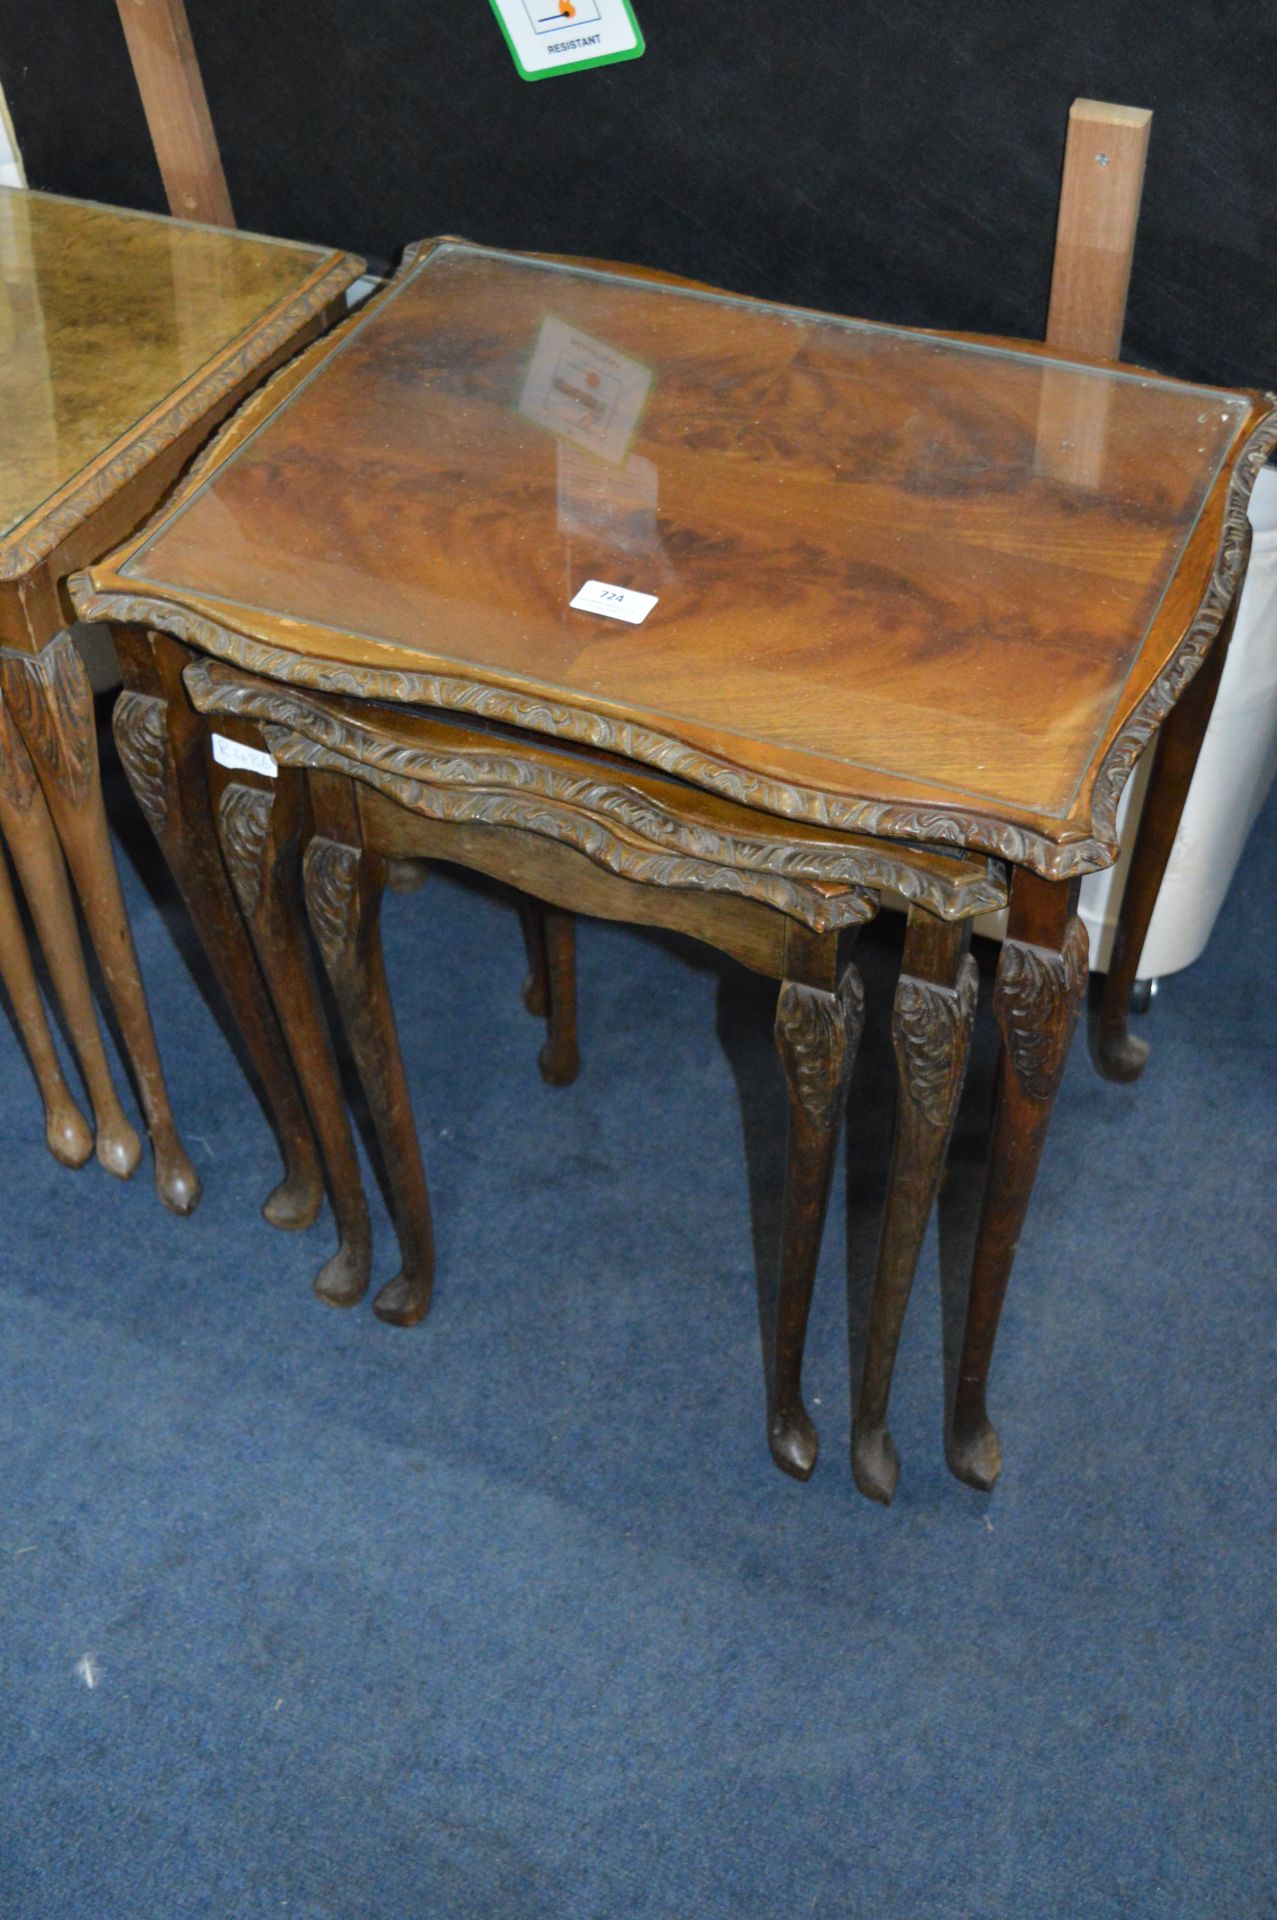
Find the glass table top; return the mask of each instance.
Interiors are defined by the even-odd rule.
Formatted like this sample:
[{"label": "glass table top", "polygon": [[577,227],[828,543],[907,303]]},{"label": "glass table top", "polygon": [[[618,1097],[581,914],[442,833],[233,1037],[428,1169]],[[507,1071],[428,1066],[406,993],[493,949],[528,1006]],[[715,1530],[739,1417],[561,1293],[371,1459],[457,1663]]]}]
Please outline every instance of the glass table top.
[{"label": "glass table top", "polygon": [[19,525],[210,361],[313,276],[331,250],[214,229],[20,189],[0,188],[0,537]]},{"label": "glass table top", "polygon": [[[1252,397],[817,314],[448,241],[435,245],[153,532],[120,569],[131,587],[215,603],[235,627],[326,658],[396,660],[544,693],[711,742],[727,758],[759,768],[871,769],[1050,818],[1067,814],[1208,495],[1252,411]],[[655,599],[638,625],[572,606],[588,581]]]}]

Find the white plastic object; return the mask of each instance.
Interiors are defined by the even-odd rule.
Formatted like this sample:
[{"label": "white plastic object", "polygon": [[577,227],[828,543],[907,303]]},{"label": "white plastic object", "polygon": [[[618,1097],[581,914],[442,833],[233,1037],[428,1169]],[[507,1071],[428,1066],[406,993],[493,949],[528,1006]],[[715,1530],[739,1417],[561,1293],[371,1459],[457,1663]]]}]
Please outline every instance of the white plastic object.
[{"label": "white plastic object", "polygon": [[24,188],[26,184],[20,155],[5,101],[2,87],[0,87],[0,186]]}]

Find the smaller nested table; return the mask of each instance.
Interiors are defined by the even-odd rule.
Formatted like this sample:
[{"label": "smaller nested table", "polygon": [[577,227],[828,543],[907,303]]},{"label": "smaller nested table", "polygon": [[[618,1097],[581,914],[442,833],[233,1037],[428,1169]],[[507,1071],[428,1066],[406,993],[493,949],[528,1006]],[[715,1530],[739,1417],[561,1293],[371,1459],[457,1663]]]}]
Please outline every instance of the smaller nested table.
[{"label": "smaller nested table", "polygon": [[[912,903],[893,1024],[901,1104],[852,1461],[863,1490],[890,1499],[897,1468],[884,1417],[894,1340],[952,1121],[975,1004],[963,922],[1010,891],[994,1001],[1004,1046],[948,1454],[959,1477],[989,1487],[1000,1465],[985,1394],[998,1317],[1088,973],[1085,932],[1075,910],[1080,875],[1115,858],[1115,804],[1130,769],[1219,642],[1246,562],[1248,489],[1277,432],[1265,401],[1023,346],[870,325],[632,275],[441,241],[413,251],[386,294],[251,400],[162,516],[78,584],[81,611],[133,627],[157,727],[225,727],[270,750],[253,775],[220,788],[218,825],[245,898],[283,855],[302,857],[311,918],[390,1144],[406,1258],[387,1303],[405,1318],[425,1308],[429,1225],[376,941],[376,903],[386,856],[431,854],[498,873],[559,908],[685,927],[779,978],[776,1037],[790,1092],[790,1131],[770,1440],[778,1465],[805,1476],[817,1447],[800,1392],[802,1344],[833,1149],[860,1013],[847,938],[891,885]],[[301,1035],[298,1060],[315,1104],[338,1098]],[[188,831],[212,844],[209,817]]]},{"label": "smaller nested table", "polygon": [[[486,873],[545,902],[553,924],[564,911],[689,933],[780,984],[774,1036],[789,1090],[790,1116],[774,1351],[768,1377],[768,1437],[775,1462],[799,1479],[811,1474],[819,1441],[801,1396],[802,1356],[835,1146],[863,1022],[863,996],[851,949],[886,888],[908,902],[908,925],[893,1022],[902,1082],[889,1205],[880,1246],[856,1436],[857,1480],[876,1497],[890,1500],[898,1469],[885,1420],[896,1349],[964,1078],[978,984],[967,946],[972,917],[1005,903],[1005,885],[995,863],[784,822],[579,745],[562,750],[514,729],[462,725],[454,715],[399,708],[386,716],[362,703],[276,686],[227,666],[193,661],[184,674],[192,705],[240,743],[265,748],[279,784],[224,782],[218,802],[218,831],[264,963],[290,1013],[296,1050],[311,1061],[306,1082],[320,1114],[341,1113],[341,1091],[327,1050],[311,1039],[319,1016],[284,938],[273,937],[259,907],[283,850],[301,859],[306,907],[366,1093],[390,1179],[403,1268],[379,1293],[375,1310],[400,1325],[425,1317],[432,1289],[434,1254],[428,1199],[380,952],[379,909],[390,859],[445,860]],[[352,1145],[343,1140],[330,1165],[342,1242],[334,1261],[346,1274],[365,1219]],[[552,1032],[576,1064],[574,1007],[553,1009]],[[549,983],[555,997],[569,984],[560,968]]]},{"label": "smaller nested table", "polygon": [[[126,1178],[137,1166],[141,1146],[116,1097],[95,1017],[63,864],[65,854],[120,1026],[154,1148],[158,1191],[168,1206],[186,1213],[198,1199],[199,1182],[175,1128],[111,852],[101,797],[90,685],[66,626],[73,617],[64,578],[132,530],[157,504],[208,433],[259,380],[337,317],[362,262],[331,251],[20,190],[0,188],[0,659],[0,831],[22,883],[85,1075],[95,1117],[98,1158],[112,1172]],[[66,1163],[80,1165],[92,1150],[92,1137],[60,1073],[30,968],[4,859],[0,852],[0,961],[44,1096],[50,1147]]]}]

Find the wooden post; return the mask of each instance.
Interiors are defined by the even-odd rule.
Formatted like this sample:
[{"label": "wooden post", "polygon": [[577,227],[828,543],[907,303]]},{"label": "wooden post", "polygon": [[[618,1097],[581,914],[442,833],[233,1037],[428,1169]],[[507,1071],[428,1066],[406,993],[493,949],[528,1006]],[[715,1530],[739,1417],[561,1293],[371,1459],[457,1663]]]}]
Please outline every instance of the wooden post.
[{"label": "wooden post", "polygon": [[220,226],[236,225],[185,10],[184,0],[116,0],[169,205],[173,216]]},{"label": "wooden post", "polygon": [[[1058,219],[1046,343],[1063,350],[1117,360],[1120,353],[1151,117],[1147,110],[1079,99],[1070,110]],[[1106,381],[1078,382],[1074,376],[1048,368],[1043,373],[1034,470],[1078,488],[1098,487],[1104,475],[1111,387]]]},{"label": "wooden post", "polygon": [[1046,338],[1048,345],[1110,359],[1119,358],[1152,115],[1149,110],[1080,99],[1070,109]]}]

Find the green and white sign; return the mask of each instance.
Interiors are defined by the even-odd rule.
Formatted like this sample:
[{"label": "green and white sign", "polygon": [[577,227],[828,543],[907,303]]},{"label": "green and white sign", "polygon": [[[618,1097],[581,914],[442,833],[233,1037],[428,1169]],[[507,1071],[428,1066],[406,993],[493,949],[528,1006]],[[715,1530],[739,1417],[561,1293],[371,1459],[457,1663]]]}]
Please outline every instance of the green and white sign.
[{"label": "green and white sign", "polygon": [[520,75],[526,80],[537,80],[560,72],[576,71],[636,58],[644,52],[644,41],[629,0],[490,0]]}]

